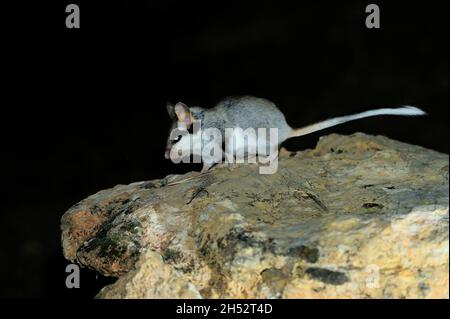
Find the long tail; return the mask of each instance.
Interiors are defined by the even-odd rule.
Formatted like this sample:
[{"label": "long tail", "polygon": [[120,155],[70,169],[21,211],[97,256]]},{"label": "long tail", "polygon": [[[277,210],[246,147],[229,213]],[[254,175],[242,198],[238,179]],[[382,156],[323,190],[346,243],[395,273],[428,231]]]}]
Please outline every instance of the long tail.
[{"label": "long tail", "polygon": [[361,113],[339,117],[334,118],[322,121],[302,128],[293,129],[288,136],[288,138],[301,136],[305,135],[321,130],[334,126],[347,122],[372,116],[387,115],[412,116],[418,116],[427,114],[422,110],[416,107],[410,106],[405,106],[398,108],[384,108],[366,111]]}]

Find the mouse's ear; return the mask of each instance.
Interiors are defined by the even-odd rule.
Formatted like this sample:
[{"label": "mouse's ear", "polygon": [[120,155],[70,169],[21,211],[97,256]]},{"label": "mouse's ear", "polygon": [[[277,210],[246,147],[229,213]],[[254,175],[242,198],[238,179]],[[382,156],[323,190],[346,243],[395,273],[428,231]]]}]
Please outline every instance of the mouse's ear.
[{"label": "mouse's ear", "polygon": [[189,109],[184,103],[180,102],[179,102],[175,105],[174,110],[179,122],[183,122],[188,126],[192,125],[193,119],[192,115]]},{"label": "mouse's ear", "polygon": [[176,116],[174,108],[174,106],[171,102],[167,102],[166,107],[168,113],[171,119],[174,119]]}]

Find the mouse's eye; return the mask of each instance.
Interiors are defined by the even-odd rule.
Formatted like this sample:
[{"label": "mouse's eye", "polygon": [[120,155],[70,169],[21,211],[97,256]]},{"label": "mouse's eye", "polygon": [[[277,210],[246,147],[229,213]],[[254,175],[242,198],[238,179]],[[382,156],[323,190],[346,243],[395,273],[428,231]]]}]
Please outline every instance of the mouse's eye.
[{"label": "mouse's eye", "polygon": [[181,139],[182,135],[179,135],[174,139],[172,141],[173,144],[179,142]]}]

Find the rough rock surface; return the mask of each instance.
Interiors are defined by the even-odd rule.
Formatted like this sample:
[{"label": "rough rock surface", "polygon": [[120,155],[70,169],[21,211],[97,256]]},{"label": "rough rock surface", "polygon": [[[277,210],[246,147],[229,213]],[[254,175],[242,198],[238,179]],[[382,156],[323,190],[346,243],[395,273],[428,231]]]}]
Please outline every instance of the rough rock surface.
[{"label": "rough rock surface", "polygon": [[193,172],[180,176],[170,175],[163,179],[117,186],[90,196],[68,210],[62,218],[62,241],[65,258],[91,268],[105,275],[119,277],[117,282],[101,290],[99,298],[333,298],[449,298],[449,232],[448,228],[449,198],[449,155],[391,140],[382,136],[370,136],[359,133],[350,136],[332,135],[321,138],[315,149],[295,153],[281,152],[278,173],[271,175],[259,175],[257,165],[241,165],[231,172],[224,164],[203,175]]}]

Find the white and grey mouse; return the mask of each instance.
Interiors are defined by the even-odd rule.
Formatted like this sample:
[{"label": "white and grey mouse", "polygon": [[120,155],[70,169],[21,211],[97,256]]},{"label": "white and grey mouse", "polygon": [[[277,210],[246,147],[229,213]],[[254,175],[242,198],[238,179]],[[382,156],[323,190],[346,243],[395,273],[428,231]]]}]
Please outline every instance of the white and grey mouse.
[{"label": "white and grey mouse", "polygon": [[[189,107],[180,102],[175,105],[168,104],[167,109],[169,114],[174,121],[167,142],[165,155],[167,159],[176,157],[180,154],[188,154],[200,157],[203,163],[202,173],[207,171],[219,160],[206,158],[204,153],[202,157],[202,150],[207,143],[211,143],[211,139],[202,136],[202,132],[209,128],[216,128],[221,134],[221,138],[212,141],[219,148],[226,148],[228,144],[233,143],[233,139],[227,138],[225,132],[226,128],[240,128],[244,129],[251,128],[255,129],[262,128],[268,129],[276,128],[278,132],[277,143],[269,143],[268,136],[258,136],[254,139],[246,140],[244,145],[233,145],[238,151],[252,146],[258,150],[258,156],[267,156],[278,151],[279,145],[289,138],[306,135],[324,129],[347,122],[367,117],[382,115],[417,116],[427,114],[417,107],[407,106],[396,108],[382,108],[371,110],[356,114],[333,118],[300,128],[293,128],[287,124],[285,117],[273,102],[266,99],[250,96],[241,97],[228,97],[219,102],[215,107],[208,109],[195,106]],[[261,144],[270,145],[269,149],[256,147]],[[243,159],[236,157],[236,161]],[[196,129],[196,123],[200,123]]]}]

